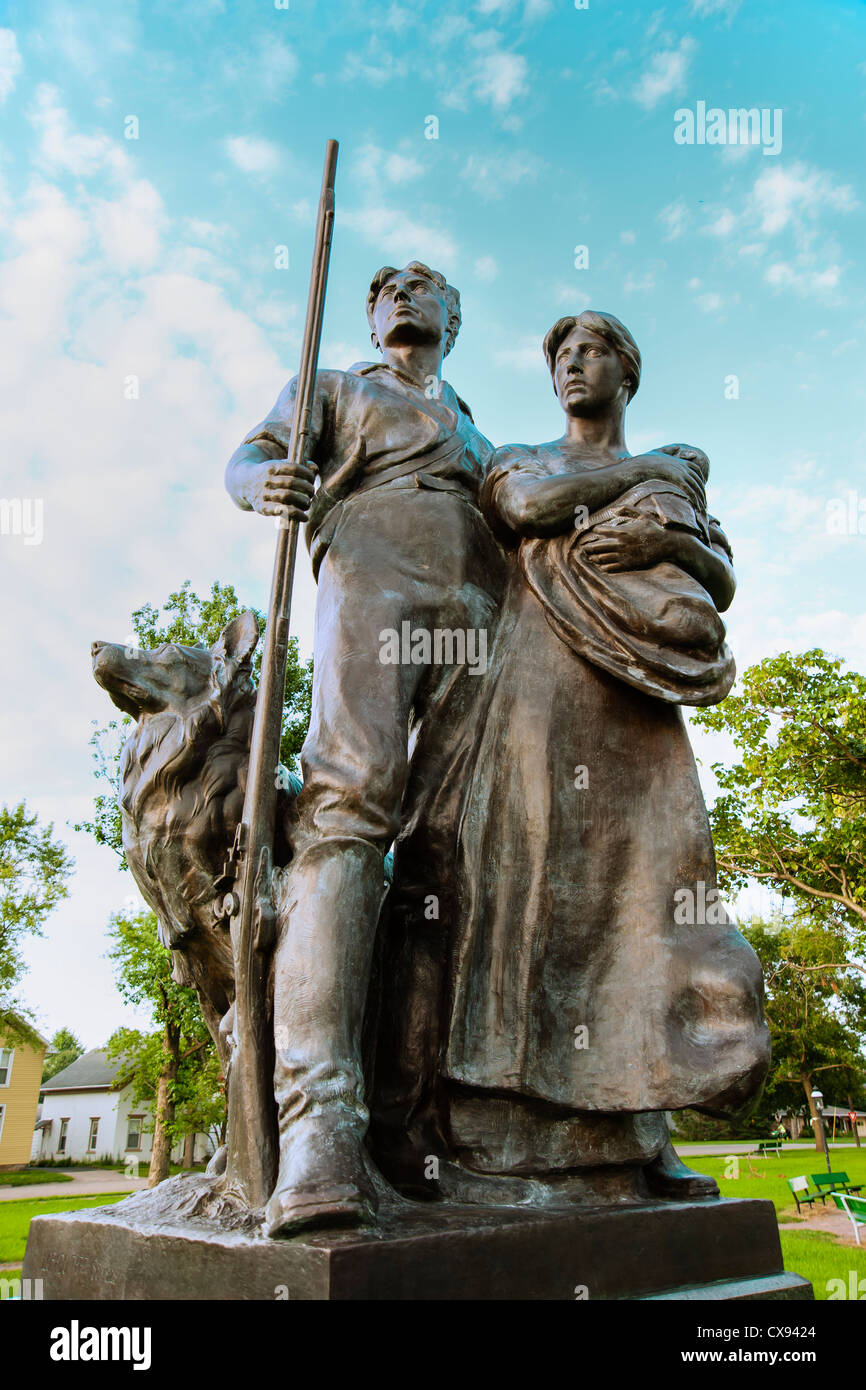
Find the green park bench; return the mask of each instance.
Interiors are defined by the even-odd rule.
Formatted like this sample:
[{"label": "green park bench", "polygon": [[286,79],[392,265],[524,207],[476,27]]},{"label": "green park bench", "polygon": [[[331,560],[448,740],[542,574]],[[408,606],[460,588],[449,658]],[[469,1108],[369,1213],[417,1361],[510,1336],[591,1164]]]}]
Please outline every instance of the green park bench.
[{"label": "green park bench", "polygon": [[832,1195],[834,1202],[839,1209],[845,1212],[852,1224],[857,1245],[861,1244],[859,1228],[866,1225],[866,1198],[838,1191],[833,1191]]},{"label": "green park bench", "polygon": [[862,1185],[851,1184],[846,1172],[811,1174],[814,1185],[820,1191],[832,1195],[836,1190],[854,1194],[862,1191]]},{"label": "green park bench", "polygon": [[794,1197],[799,1214],[802,1206],[811,1206],[819,1197],[823,1204],[827,1204],[825,1195],[820,1192],[812,1193],[809,1189],[808,1178],[805,1175],[786,1180]]},{"label": "green park bench", "polygon": [[757,1151],[758,1157],[765,1157],[770,1154],[782,1155],[782,1144],[780,1140],[776,1139],[771,1140],[759,1141]]}]

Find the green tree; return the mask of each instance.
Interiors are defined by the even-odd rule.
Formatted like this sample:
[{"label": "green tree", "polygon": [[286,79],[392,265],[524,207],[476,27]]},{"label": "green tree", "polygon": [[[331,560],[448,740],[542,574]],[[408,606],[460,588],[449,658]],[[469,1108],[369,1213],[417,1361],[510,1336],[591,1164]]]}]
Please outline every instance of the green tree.
[{"label": "green tree", "polygon": [[833,923],[808,918],[801,914],[785,918],[779,913],[769,920],[754,917],[740,928],[760,958],[765,978],[766,1008],[773,1049],[772,1067],[765,1093],[767,1106],[776,1109],[797,1109],[805,1102],[811,1115],[818,1151],[822,1150],[820,1126],[811,1092],[816,1086],[828,1093],[828,1103],[845,1104],[849,1095],[862,1092],[866,1063],[863,1044],[866,1037],[866,991],[857,962],[852,960],[845,939]]},{"label": "green tree", "polygon": [[50,1040],[44,1063],[42,1078],[43,1084],[68,1066],[84,1053],[84,1046],[73,1032],[66,1028],[61,1028],[54,1033]]},{"label": "green tree", "polygon": [[14,807],[0,806],[0,1030],[7,1039],[34,1040],[31,1012],[13,997],[13,991],[26,969],[21,952],[21,944],[27,936],[43,935],[44,923],[57,904],[68,895],[68,880],[75,865],[62,842],[53,839],[53,823],[40,828],[36,815],[28,815],[25,802]]},{"label": "green tree", "polygon": [[[132,614],[132,628],[140,649],[152,649],[164,643],[174,642],[182,645],[208,647],[215,642],[226,624],[250,606],[241,604],[232,585],[213,584],[208,598],[201,598],[193,592],[188,579],[179,590],[171,593],[160,611],[147,603]],[[96,728],[90,740],[96,778],[110,789],[95,796],[93,818],[74,827],[91,833],[99,843],[107,845],[119,854],[122,868],[127,867],[121,841],[121,817],[117,793],[121,748],[134,722],[127,715]],[[285,766],[298,771],[298,758],[310,719],[312,679],[312,661],[301,663],[296,638],[289,638],[281,744],[281,759]],[[252,674],[254,685],[259,681],[263,644],[261,638],[253,660]],[[262,634],[266,626],[266,616],[255,609]]]},{"label": "green tree", "polygon": [[[722,886],[732,892],[757,879],[806,910],[814,920],[835,924],[848,946],[866,945],[866,677],[843,669],[843,662],[817,649],[800,655],[782,654],[753,665],[743,675],[737,692],[715,707],[699,711],[693,716],[696,725],[730,735],[739,757],[731,766],[713,764],[721,792],[710,812]],[[849,968],[865,968],[852,959]]]},{"label": "green tree", "polygon": [[117,913],[111,918],[108,931],[112,944],[108,957],[115,963],[118,988],[129,1003],[150,1008],[156,1030],[149,1033],[131,1029],[118,1029],[109,1042],[109,1054],[123,1062],[114,1088],[132,1084],[134,1101],[150,1101],[154,1110],[154,1140],[147,1185],[153,1187],[169,1175],[170,1154],[175,1141],[188,1133],[222,1128],[224,1124],[224,1098],[214,1044],[204,1022],[194,990],[177,984],[171,977],[172,955],[158,942],[156,916],[147,909],[132,913]]}]

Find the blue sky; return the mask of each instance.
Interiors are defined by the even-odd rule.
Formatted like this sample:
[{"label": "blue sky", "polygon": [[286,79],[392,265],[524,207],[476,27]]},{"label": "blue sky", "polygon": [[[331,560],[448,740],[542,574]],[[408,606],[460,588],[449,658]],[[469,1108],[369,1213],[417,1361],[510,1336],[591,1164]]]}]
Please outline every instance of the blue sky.
[{"label": "blue sky", "polygon": [[[775,651],[822,645],[866,670],[865,535],[827,532],[828,499],[864,500],[864,117],[866,90],[866,5],[798,0],[690,0],[664,6],[559,0],[387,3],[323,0],[123,3],[0,4],[0,327],[3,496],[41,501],[44,533],[39,545],[0,535],[6,590],[0,626],[6,658],[0,726],[5,800],[26,799],[68,841],[79,865],[70,897],[27,953],[31,969],[22,989],[47,1030],[68,1023],[93,1047],[132,1013],[119,1002],[103,952],[105,920],[135,892],[106,852],[70,830],[92,799],[88,734],[112,709],[90,676],[89,641],[125,639],[133,607],[162,600],[187,577],[203,592],[215,578],[235,583],[243,599],[265,607],[274,539],[271,523],[236,512],[222,489],[224,460],[296,369],[324,139],[340,139],[336,233],[321,364],[340,367],[370,356],[364,291],[377,267],[421,256],[461,289],[465,324],[445,371],[495,443],[555,438],[561,424],[539,345],[555,318],[591,305],[617,314],[634,333],[644,356],[643,382],[627,418],[632,450],[685,440],[711,455],[710,500],[732,538],[741,588],[729,617],[730,640],[741,667]],[[675,143],[675,112],[698,106],[782,111],[782,148]],[[294,629],[309,652],[315,590],[304,559],[298,578]],[[275,269],[276,246],[289,247],[289,269]],[[575,246],[588,247],[588,269],[575,268]]]}]

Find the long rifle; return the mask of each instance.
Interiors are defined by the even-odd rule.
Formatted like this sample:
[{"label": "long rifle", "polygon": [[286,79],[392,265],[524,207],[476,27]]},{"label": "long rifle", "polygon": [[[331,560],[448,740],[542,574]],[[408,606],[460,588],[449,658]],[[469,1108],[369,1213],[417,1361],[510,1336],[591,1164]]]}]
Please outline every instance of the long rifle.
[{"label": "long rifle", "polygon": [[[267,987],[269,958],[275,935],[275,916],[271,890],[281,729],[285,687],[292,590],[299,528],[295,519],[284,525],[280,520],[262,664],[255,711],[243,815],[230,858],[237,866],[235,891],[225,899],[230,913],[236,984],[234,1039],[228,1090],[227,1185],[253,1207],[264,1206],[276,1180],[277,1136],[273,1083],[273,1039],[268,1037]],[[333,139],[327,143],[296,400],[287,461],[299,465],[307,460],[334,216],[334,189],[338,144]]]}]

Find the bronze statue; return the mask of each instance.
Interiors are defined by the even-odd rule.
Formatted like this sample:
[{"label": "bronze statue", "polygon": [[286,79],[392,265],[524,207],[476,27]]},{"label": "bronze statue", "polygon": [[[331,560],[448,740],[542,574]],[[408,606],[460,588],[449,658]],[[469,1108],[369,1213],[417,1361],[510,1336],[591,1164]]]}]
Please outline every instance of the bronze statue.
[{"label": "bronze statue", "polygon": [[[665,1112],[689,1107],[724,1116],[745,1108],[761,1086],[769,1055],[759,962],[718,903],[712,838],[680,708],[723,700],[735,675],[721,617],[735,593],[730,545],[706,506],[707,456],[683,444],[631,457],[624,442],[624,412],[640,381],[640,351],[618,319],[592,311],[557,321],[543,345],[567,426],[559,441],[494,449],[441,371],[461,324],[459,292],[422,261],[374,275],[365,306],[379,360],[317,370],[334,208],[335,141],[327,146],[300,371],[228,461],[226,486],[240,508],[280,519],[261,679],[254,697],[249,673],[259,630],[253,613],[235,618],[211,650],[170,646],[147,652],[94,643],[94,676],[136,724],[124,751],[121,795],[126,855],[183,982],[195,986],[225,1070],[229,1104],[227,1143],[203,1176],[175,1178],[108,1208],[33,1221],[24,1273],[53,1272],[51,1297],[103,1295],[131,1287],[134,1297],[403,1298],[571,1297],[591,1279],[594,1297],[809,1297],[808,1283],[784,1272],[772,1204],[718,1200],[717,1184],[682,1165],[671,1147]],[[317,584],[312,715],[298,782],[277,765],[296,538],[304,522]]]},{"label": "bronze statue", "polygon": [[[313,721],[303,755],[304,782],[281,794],[273,892],[278,929],[262,1055],[275,1037],[282,1170],[266,1219],[272,1236],[310,1225],[373,1219],[379,1168],[405,1196],[475,1202],[547,1204],[607,1190],[605,1173],[617,1173],[618,1193],[714,1194],[716,1186],[678,1163],[659,1112],[686,1104],[726,1114],[753,1095],[767,1063],[757,960],[730,925],[676,928],[672,916],[676,888],[716,883],[708,825],[678,703],[721,699],[734,676],[719,614],[735,588],[726,539],[705,508],[706,456],[684,445],[630,458],[623,439],[624,405],[637,388],[641,356],[627,331],[612,316],[587,314],[555,324],[544,345],[568,423],[564,439],[542,447],[512,446],[494,452],[438,370],[459,326],[458,294],[425,265],[379,271],[367,296],[370,321],[385,362],[317,375],[311,456],[322,482],[313,499],[313,468],[281,462],[291,428],[295,383],[231,459],[227,477],[236,499],[265,513],[305,517],[319,581]],[[212,922],[211,900],[240,817],[254,703],[248,675],[259,629],[250,613],[230,624],[212,652],[170,647],[151,654],[95,643],[94,672],[118,705],[140,720],[124,755],[123,812],[127,856],[183,978],[196,985],[230,1082],[236,982],[228,931]],[[490,669],[434,660],[422,637],[463,630],[489,636]],[[384,854],[396,842],[394,884],[384,916]]]},{"label": "bronze statue", "polygon": [[[214,920],[214,890],[241,817],[255,703],[250,664],[260,634],[255,614],[248,611],[231,621],[210,650],[167,643],[151,651],[99,641],[92,643],[93,674],[115,705],[137,722],[122,751],[120,797],[123,843],[129,867],[143,895],[157,915],[160,941],[173,952],[174,979],[195,988],[228,1082],[230,1077],[235,995],[234,959],[228,930]],[[278,795],[276,863],[283,866],[289,858],[287,830],[300,781],[284,768]]]},{"label": "bronze statue", "polygon": [[[690,1107],[725,1117],[755,1097],[770,1061],[759,961],[718,905],[713,847],[698,776],[679,705],[718,702],[729,691],[735,672],[717,610],[729,606],[735,587],[729,543],[704,502],[705,455],[681,445],[634,460],[624,445],[624,412],[640,381],[641,359],[631,335],[614,316],[589,311],[556,322],[543,346],[567,425],[564,436],[548,445],[499,448],[482,487],[482,509],[511,554],[511,569],[479,720],[479,740],[463,819],[460,865],[462,911],[453,944],[453,1004],[445,1069],[455,1088],[451,1118],[463,1160],[489,1171],[550,1172],[585,1166],[604,1161],[642,1162],[652,1191],[713,1192],[716,1184],[680,1166],[654,1113]],[[690,895],[716,908],[703,923],[677,911]],[[485,1129],[483,1155],[472,1160],[472,1136]],[[672,452],[688,461],[671,468]]]},{"label": "bronze statue", "polygon": [[[444,1152],[437,1093],[440,1009],[456,819],[471,707],[482,685],[467,665],[383,660],[388,634],[487,633],[498,611],[501,555],[478,509],[477,496],[493,448],[474,426],[469,409],[441,377],[441,365],[460,328],[459,295],[438,272],[414,261],[401,270],[386,266],[373,277],[366,304],[373,338],[384,360],[318,374],[309,454],[321,481],[310,511],[308,537],[318,581],[312,722],[302,755],[303,782],[292,839],[293,861],[282,885],[275,969],[276,1094],[279,1106],[281,1172],[266,1215],[271,1235],[313,1222],[369,1219],[377,1203],[364,1142],[369,1118],[362,1068],[362,1034],[383,890],[383,856],[396,841],[389,941],[382,976],[383,1045],[377,1053],[377,1145],[386,1166],[410,1183],[427,1154]],[[313,468],[285,464],[297,387],[289,382],[269,416],[251,432],[228,464],[227,485],[238,505],[270,515],[305,516],[313,493]]]}]

